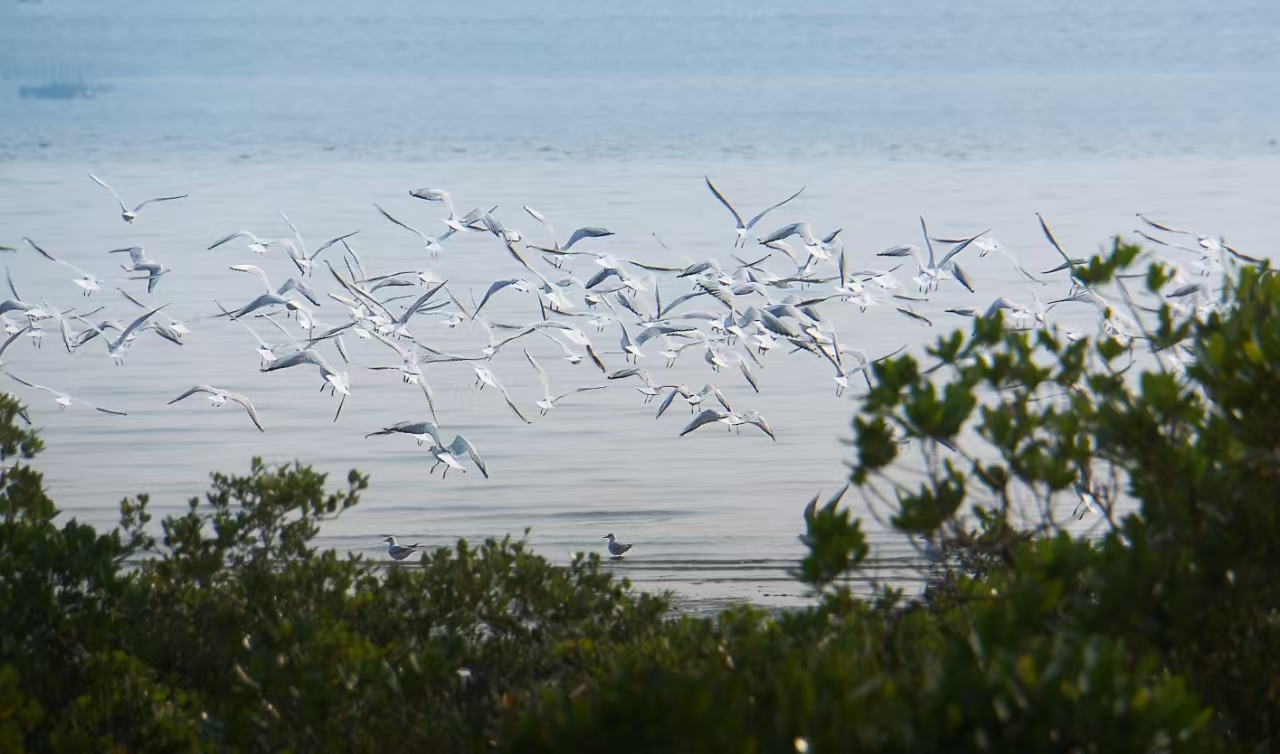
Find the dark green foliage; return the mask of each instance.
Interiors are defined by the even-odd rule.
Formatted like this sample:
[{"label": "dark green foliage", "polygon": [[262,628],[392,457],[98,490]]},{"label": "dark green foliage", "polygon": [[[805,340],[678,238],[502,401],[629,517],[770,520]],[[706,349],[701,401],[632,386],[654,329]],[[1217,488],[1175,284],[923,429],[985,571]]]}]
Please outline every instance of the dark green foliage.
[{"label": "dark green foliage", "polygon": [[[320,525],[356,505],[369,480],[353,471],[337,491],[309,467],[253,464],[245,476],[213,474],[211,492],[152,531],[146,495],[122,502],[120,529],[104,534],[72,521],[60,524],[38,473],[23,463],[41,449],[10,398],[0,397],[0,458],[12,465],[0,475],[0,751],[547,751],[771,752],[775,751],[1038,752],[1268,751],[1280,746],[1280,515],[1280,283],[1267,270],[1245,269],[1230,281],[1229,306],[1198,321],[1162,309],[1141,340],[1112,335],[1070,342],[1053,330],[1009,332],[998,315],[941,338],[929,352],[941,371],[904,356],[875,365],[877,382],[856,418],[851,478],[867,503],[889,507],[888,521],[913,541],[925,538],[951,556],[921,601],[884,586],[870,602],[854,597],[848,581],[870,554],[859,520],[833,502],[807,518],[809,553],[794,572],[814,593],[814,607],[773,615],[743,605],[710,618],[668,618],[666,600],[634,593],[601,570],[595,555],[558,568],[511,539],[441,549],[390,567],[313,547]],[[1118,275],[1139,253],[1118,240],[1110,254],[1073,269],[1078,282],[1117,287],[1102,313],[1135,311]],[[1097,499],[1094,537],[1072,537],[1059,526],[1079,487]],[[1195,361],[1175,372],[1164,356],[1190,348]],[[1145,278],[1154,293],[1169,281],[1155,266]],[[924,461],[903,478],[893,476],[907,457]]]}]

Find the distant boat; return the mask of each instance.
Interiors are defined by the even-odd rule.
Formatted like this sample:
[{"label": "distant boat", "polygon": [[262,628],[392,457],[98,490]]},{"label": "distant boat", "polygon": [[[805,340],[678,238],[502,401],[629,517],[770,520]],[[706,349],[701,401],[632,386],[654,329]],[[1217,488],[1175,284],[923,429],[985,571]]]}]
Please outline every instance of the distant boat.
[{"label": "distant boat", "polygon": [[96,97],[99,93],[111,90],[109,86],[94,86],[86,84],[81,80],[55,79],[47,83],[38,85],[25,85],[19,87],[19,94],[21,98],[63,100],[90,99]]},{"label": "distant boat", "polygon": [[77,82],[54,81],[41,85],[20,86],[19,91],[20,97],[25,98],[66,100],[79,99],[87,99],[95,97],[97,92],[93,87]]}]

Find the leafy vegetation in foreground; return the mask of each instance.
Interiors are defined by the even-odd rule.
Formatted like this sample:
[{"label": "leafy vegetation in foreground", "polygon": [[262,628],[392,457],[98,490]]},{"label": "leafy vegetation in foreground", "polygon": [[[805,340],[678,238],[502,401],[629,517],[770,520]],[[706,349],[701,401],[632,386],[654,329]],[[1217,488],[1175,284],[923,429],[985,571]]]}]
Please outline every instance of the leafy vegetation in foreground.
[{"label": "leafy vegetation in foreground", "polygon": [[[853,480],[869,501],[884,500],[901,532],[933,538],[957,557],[944,585],[915,603],[887,590],[871,603],[854,598],[843,581],[868,554],[858,523],[845,509],[823,508],[810,520],[811,552],[796,573],[820,595],[814,608],[774,616],[743,606],[710,618],[667,619],[664,599],[635,593],[600,571],[595,556],[557,568],[509,539],[425,554],[421,568],[381,568],[311,546],[321,523],[355,505],[368,480],[354,471],[337,492],[308,467],[253,464],[246,476],[214,475],[210,492],[150,537],[146,497],[123,501],[120,528],[106,535],[74,521],[59,524],[38,472],[23,463],[41,450],[39,438],[18,423],[18,404],[0,398],[0,507],[0,751],[586,751],[939,751],[1269,751],[1280,745],[1280,516],[1280,280],[1252,267],[1232,278],[1225,306],[1182,321],[1163,306],[1157,327],[1138,340],[1067,340],[1052,330],[1011,333],[996,318],[939,341],[931,353],[945,367],[930,377],[908,356],[885,362],[856,422]],[[1101,536],[1074,539],[1056,523],[1063,492],[1095,502]],[[1110,257],[1072,270],[1079,283],[1100,287],[1139,252],[1119,243]],[[903,434],[925,458],[926,478],[894,479]],[[1133,350],[1156,352],[1159,369],[1137,376]],[[1043,515],[1030,530],[1014,514],[1029,507]],[[1124,489],[1137,511],[1123,516],[1116,505]],[[1153,268],[1146,283],[1157,294],[1167,281]]]}]

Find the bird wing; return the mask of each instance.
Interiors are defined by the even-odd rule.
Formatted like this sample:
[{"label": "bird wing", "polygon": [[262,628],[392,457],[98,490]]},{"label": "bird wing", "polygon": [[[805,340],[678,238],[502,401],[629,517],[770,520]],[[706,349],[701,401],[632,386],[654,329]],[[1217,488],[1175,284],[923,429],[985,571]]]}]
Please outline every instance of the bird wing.
[{"label": "bird wing", "polygon": [[1074,263],[1065,253],[1048,227],[1043,218],[1039,213],[1035,213],[1044,234],[1050,243],[1063,259],[1069,267],[1073,267]]},{"label": "bird wing", "polygon": [[136,246],[124,248],[111,250],[107,253],[128,253],[132,263],[135,267],[148,261],[145,257],[144,247]]},{"label": "bird wing", "polygon": [[951,272],[959,283],[960,282],[971,294],[975,291],[968,279],[968,276],[958,262],[951,263]]},{"label": "bird wing", "polygon": [[290,290],[295,290],[300,293],[314,305],[321,306],[313,290],[304,282],[296,278],[290,277],[284,282],[276,292],[276,295],[282,296]]},{"label": "bird wing", "polygon": [[497,292],[519,281],[515,279],[495,281],[490,285],[481,301],[474,311],[471,316],[472,320],[476,316],[491,297]]},{"label": "bird wing", "polygon": [[524,353],[527,359],[536,371],[543,388],[545,398],[550,402],[555,403],[551,396],[551,389],[549,376],[546,372],[525,348]]},{"label": "bird wing", "polygon": [[398,319],[397,322],[402,325],[407,324],[410,318],[417,313],[419,309],[445,285],[447,281],[442,281],[429,289],[411,304]]},{"label": "bird wing", "polygon": [[584,227],[576,230],[572,233],[566,244],[562,247],[564,251],[568,250],[577,242],[585,238],[596,238],[610,236],[616,233],[600,227]]},{"label": "bird wing", "polygon": [[553,404],[554,404],[567,397],[574,394],[605,389],[608,386],[602,385],[597,386],[591,386],[575,388],[553,398],[548,395],[548,401]]},{"label": "bird wing", "polygon": [[293,367],[302,364],[311,364],[319,367],[324,372],[337,374],[319,352],[312,349],[305,349],[271,361],[260,370],[266,372]]},{"label": "bird wing", "polygon": [[917,246],[909,244],[895,246],[878,253],[877,256],[892,257],[906,257],[910,256],[916,259],[917,263],[922,263],[921,254],[921,249]]},{"label": "bird wing", "polygon": [[489,478],[486,465],[482,457],[478,452],[475,447],[468,439],[461,435],[456,435],[453,441],[447,449],[455,457],[459,455],[464,454],[470,457],[485,478]]},{"label": "bird wing", "polygon": [[541,224],[551,239],[553,248],[547,249],[539,249],[547,252],[556,253],[560,251],[560,247],[556,238],[553,227],[549,224],[542,213],[526,205],[522,205],[522,208],[531,216]]},{"label": "bird wing", "polygon": [[659,317],[665,317],[666,314],[686,301],[701,295],[706,295],[706,291],[701,290],[685,294],[670,302],[666,306],[659,314]]},{"label": "bird wing", "polygon": [[325,262],[334,278],[349,292],[372,310],[379,312],[389,321],[394,322],[397,318],[380,302],[365,290],[343,278],[326,260]]},{"label": "bird wing", "polygon": [[197,393],[226,394],[216,388],[205,384],[200,384],[190,388],[175,398],[169,401],[167,405],[171,405],[188,397]]},{"label": "bird wing", "polygon": [[241,237],[246,237],[255,242],[259,242],[254,234],[248,231],[242,230],[232,233],[216,241],[205,250],[211,250],[219,246]]},{"label": "bird wing", "polygon": [[754,412],[747,412],[741,417],[744,422],[756,426],[769,436],[772,440],[776,442],[776,437],[764,417]]},{"label": "bird wing", "polygon": [[257,276],[267,293],[273,293],[268,276],[262,269],[254,265],[232,265],[229,269],[236,271],[248,273]]},{"label": "bird wing", "polygon": [[306,247],[299,231],[291,221],[283,210],[277,211],[293,233],[297,243],[297,249],[290,250],[290,257],[305,256]]},{"label": "bird wing", "polygon": [[493,383],[502,394],[507,404],[511,409],[524,423],[528,424],[532,423],[522,414],[512,400],[504,385],[498,381],[497,376],[489,368],[488,373]]},{"label": "bird wing", "polygon": [[943,267],[954,257],[970,245],[973,241],[991,231],[987,230],[965,239],[948,251],[938,264],[939,268]]},{"label": "bird wing", "polygon": [[741,372],[756,393],[760,393],[756,378],[747,361],[745,360],[740,360],[739,365]]},{"label": "bird wing", "polygon": [[1001,245],[996,247],[996,251],[1002,254],[1012,265],[1016,271],[1029,281],[1043,285],[1047,284],[1035,276],[1024,268],[1014,254]]},{"label": "bird wing", "polygon": [[720,411],[713,409],[707,409],[699,413],[680,433],[681,437],[709,423],[714,423],[726,418],[726,414]]},{"label": "bird wing", "polygon": [[0,357],[2,357],[4,352],[15,339],[32,329],[32,326],[29,322],[26,326],[10,335],[0,346]]},{"label": "bird wing", "polygon": [[722,285],[704,280],[697,280],[697,285],[718,301],[726,306],[732,311],[736,310],[733,293],[729,289]]},{"label": "bird wing", "polygon": [[747,227],[744,223],[739,213],[716,188],[712,183],[708,177],[704,176],[707,186],[716,198],[731,212],[735,219],[736,227],[745,229]]},{"label": "bird wing", "polygon": [[790,236],[799,234],[801,223],[791,223],[776,230],[759,240],[760,243],[766,245],[777,243]]},{"label": "bird wing", "polygon": [[451,194],[447,191],[441,189],[429,188],[422,188],[424,189],[410,190],[409,195],[429,202],[444,203],[452,214],[453,208],[453,204]]},{"label": "bird wing", "polygon": [[117,192],[110,186],[92,173],[89,173],[89,177],[95,182],[110,192],[117,201],[123,213],[129,211],[125,204]]},{"label": "bird wing", "polygon": [[399,344],[372,329],[369,332],[375,339],[391,348],[404,361],[416,361],[416,354],[406,349]]},{"label": "bird wing", "polygon": [[1150,226],[1163,231],[1176,234],[1189,235],[1197,235],[1195,232],[1173,228],[1164,224],[1151,220],[1141,213],[1135,215],[1143,222]]},{"label": "bird wing", "polygon": [[418,235],[425,240],[430,241],[430,237],[420,230],[396,219],[375,203],[374,206],[386,219],[397,225]]},{"label": "bird wing", "polygon": [[937,269],[937,266],[935,262],[935,254],[933,244],[928,232],[926,222],[922,215],[920,219],[922,230],[925,239],[929,254],[929,269]]},{"label": "bird wing", "polygon": [[82,269],[64,260],[55,257],[38,245],[30,238],[24,237],[24,240],[36,251],[49,260],[67,267],[78,273],[83,277],[87,279],[91,279],[95,277],[87,273]]},{"label": "bird wing", "polygon": [[803,511],[803,516],[807,523],[811,521],[816,517],[816,510],[820,495],[820,493],[814,495],[814,496],[805,507]]},{"label": "bird wing", "polygon": [[908,308],[904,308],[898,307],[896,311],[908,317],[923,322],[932,328],[932,322],[927,318],[915,312]]},{"label": "bird wing", "polygon": [[315,252],[310,255],[309,259],[313,260],[322,252],[328,248],[338,243],[343,243],[347,239],[359,233],[358,230],[331,239],[320,246]]},{"label": "bird wing", "polygon": [[28,382],[20,378],[7,370],[0,369],[1,371],[12,379],[21,384],[30,388],[40,390],[55,395],[63,395],[58,391],[48,387]]},{"label": "bird wing", "polygon": [[664,399],[660,405],[655,418],[660,418],[663,413],[667,410],[672,403],[676,394],[680,392],[678,389],[672,389]]},{"label": "bird wing", "polygon": [[649,271],[666,272],[679,272],[683,268],[665,267],[667,266],[654,265],[629,259],[623,260],[624,261],[629,264]]},{"label": "bird wing", "polygon": [[718,402],[722,405],[725,411],[732,412],[733,410],[724,395],[713,384],[708,384],[703,387],[699,394],[704,396],[709,394],[714,396]]},{"label": "bird wing", "polygon": [[417,376],[417,383],[422,389],[432,415],[433,419],[438,419],[434,406],[434,395],[431,387],[425,377],[421,372]]},{"label": "bird wing", "polygon": [[154,203],[174,200],[186,198],[190,195],[182,195],[159,197],[148,199],[142,202],[133,208],[132,212],[135,214],[139,212],[142,208],[149,204]]},{"label": "bird wing", "polygon": [[36,251],[50,261],[58,262],[59,260],[52,255],[37,244],[31,239],[25,236],[23,240],[24,240]]},{"label": "bird wing", "polygon": [[249,399],[245,396],[237,394],[226,394],[227,399],[237,403],[244,407],[252,421],[259,430],[265,432],[255,408]]},{"label": "bird wing", "polygon": [[587,353],[593,362],[603,373],[608,374],[609,371],[603,362],[589,343],[586,347]]},{"label": "bird wing", "polygon": [[761,211],[759,214],[752,218],[750,222],[745,225],[746,229],[750,229],[767,214],[783,206],[798,197],[806,188],[802,186],[802,188],[786,199]]},{"label": "bird wing", "polygon": [[121,333],[116,342],[117,344],[122,343],[127,339],[129,335],[147,321],[153,315],[168,306],[168,303],[159,307],[157,307],[137,318]]},{"label": "bird wing", "polygon": [[482,212],[480,219],[482,224],[487,230],[500,239],[506,239],[506,228],[498,218],[489,212]]}]

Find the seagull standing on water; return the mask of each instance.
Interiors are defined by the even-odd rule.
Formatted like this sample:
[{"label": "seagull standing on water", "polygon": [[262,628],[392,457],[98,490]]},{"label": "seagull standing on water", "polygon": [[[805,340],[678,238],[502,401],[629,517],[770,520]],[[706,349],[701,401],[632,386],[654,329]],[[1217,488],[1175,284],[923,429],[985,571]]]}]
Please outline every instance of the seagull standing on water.
[{"label": "seagull standing on water", "polygon": [[632,544],[625,544],[617,540],[613,533],[609,533],[604,538],[608,540],[608,550],[614,560],[618,560],[622,559],[623,555],[632,548]]},{"label": "seagull standing on water", "polygon": [[398,561],[403,560],[416,551],[421,545],[417,543],[410,545],[398,545],[395,536],[388,536],[384,541],[388,546],[388,553],[393,559]]}]

